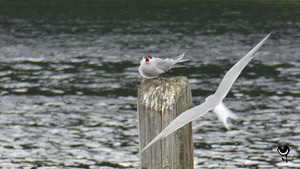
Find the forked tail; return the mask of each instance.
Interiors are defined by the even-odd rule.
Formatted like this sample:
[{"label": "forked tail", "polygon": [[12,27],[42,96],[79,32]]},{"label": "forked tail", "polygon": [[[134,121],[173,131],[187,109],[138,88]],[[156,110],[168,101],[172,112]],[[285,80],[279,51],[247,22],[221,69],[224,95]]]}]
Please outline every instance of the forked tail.
[{"label": "forked tail", "polygon": [[235,119],[233,120],[237,120],[239,119],[237,115],[236,115],[221,102],[221,103],[216,106],[213,110],[213,112],[217,115],[219,120],[223,122],[224,126],[228,129],[226,130],[230,130],[230,127],[227,121],[228,118]]},{"label": "forked tail", "polygon": [[190,60],[188,59],[182,60],[185,55],[185,53],[184,53],[180,55],[174,60],[175,65],[177,63],[179,63],[184,62]]}]

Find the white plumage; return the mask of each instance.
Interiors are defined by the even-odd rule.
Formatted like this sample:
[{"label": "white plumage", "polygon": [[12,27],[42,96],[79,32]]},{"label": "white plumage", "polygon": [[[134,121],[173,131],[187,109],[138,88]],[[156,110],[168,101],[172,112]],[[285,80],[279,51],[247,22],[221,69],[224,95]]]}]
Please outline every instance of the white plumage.
[{"label": "white plumage", "polygon": [[187,60],[182,60],[183,56],[184,58],[185,53],[183,53],[175,59],[168,59],[170,58],[165,59],[157,58],[149,56],[146,56],[140,61],[139,72],[142,77],[146,79],[151,79],[159,77],[159,75],[168,71],[176,64]]}]

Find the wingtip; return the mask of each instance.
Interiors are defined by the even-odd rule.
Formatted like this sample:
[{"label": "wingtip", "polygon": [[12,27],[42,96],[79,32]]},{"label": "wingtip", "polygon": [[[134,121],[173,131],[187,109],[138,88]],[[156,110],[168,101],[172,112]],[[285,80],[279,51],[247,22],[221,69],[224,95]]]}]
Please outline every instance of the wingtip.
[{"label": "wingtip", "polygon": [[147,145],[141,149],[140,149],[139,153],[140,155],[149,147],[151,146],[149,144]]},{"label": "wingtip", "polygon": [[266,41],[272,34],[272,32],[270,32],[270,33],[266,35],[263,39],[263,40],[260,41],[264,43],[264,41]]},{"label": "wingtip", "polygon": [[141,153],[146,149],[144,148],[139,151],[139,155],[143,154]]},{"label": "wingtip", "polygon": [[272,31],[266,35],[262,41],[263,41],[264,44],[264,40],[265,41],[272,35],[273,31]]}]

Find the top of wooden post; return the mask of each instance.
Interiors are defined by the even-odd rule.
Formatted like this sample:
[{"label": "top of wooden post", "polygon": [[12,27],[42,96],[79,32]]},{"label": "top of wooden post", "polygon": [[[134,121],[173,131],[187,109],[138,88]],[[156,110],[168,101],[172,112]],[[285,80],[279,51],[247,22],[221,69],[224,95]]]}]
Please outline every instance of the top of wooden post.
[{"label": "top of wooden post", "polygon": [[[191,91],[189,87],[188,80],[186,77],[181,76],[179,77],[148,79],[143,80],[138,91],[138,102],[137,104],[139,120],[139,132],[140,148],[144,147],[156,136],[174,119],[180,114],[191,107],[192,102]],[[141,154],[141,169],[163,169],[167,168],[180,169],[182,168],[187,169],[193,169],[193,150],[192,131],[191,122],[169,136],[154,144],[142,153]]]},{"label": "top of wooden post", "polygon": [[[150,107],[155,109],[156,110],[164,110],[164,106],[168,106],[166,107],[172,108],[172,106],[178,99],[178,98],[182,96],[185,91],[184,92],[181,90],[187,90],[185,89],[188,85],[188,80],[186,77],[182,76],[178,76],[176,77],[167,78],[145,79],[143,80],[139,89],[138,95],[139,99],[142,95],[141,105],[142,104],[146,107],[150,108]],[[164,104],[160,104],[159,99],[164,101]],[[189,107],[191,106],[190,104]]]}]

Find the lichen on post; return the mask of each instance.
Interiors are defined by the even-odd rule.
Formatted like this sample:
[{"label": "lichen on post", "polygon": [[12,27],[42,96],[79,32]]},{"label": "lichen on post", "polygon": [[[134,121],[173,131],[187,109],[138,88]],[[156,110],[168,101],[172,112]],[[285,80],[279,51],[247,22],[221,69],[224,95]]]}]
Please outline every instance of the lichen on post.
[{"label": "lichen on post", "polygon": [[[186,77],[173,77],[169,78],[159,78],[147,80],[143,80],[138,90],[138,100],[137,104],[139,121],[139,133],[140,149],[145,146],[158,134],[175,118],[180,114],[191,107],[192,101],[191,91],[189,87],[188,80]],[[169,136],[159,141],[150,147],[141,154],[141,169],[161,169],[166,168],[181,169],[193,169],[193,148],[192,129],[191,122]]]}]

